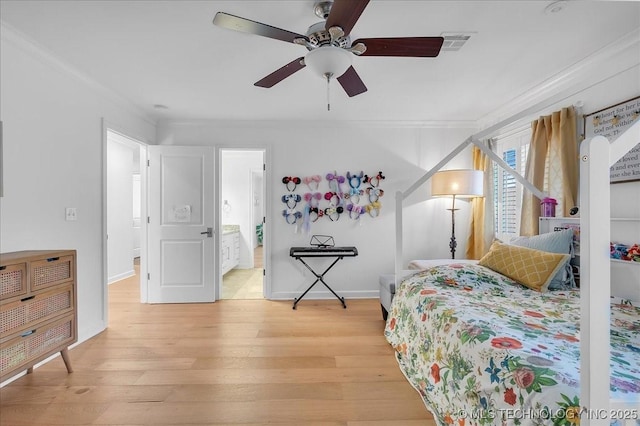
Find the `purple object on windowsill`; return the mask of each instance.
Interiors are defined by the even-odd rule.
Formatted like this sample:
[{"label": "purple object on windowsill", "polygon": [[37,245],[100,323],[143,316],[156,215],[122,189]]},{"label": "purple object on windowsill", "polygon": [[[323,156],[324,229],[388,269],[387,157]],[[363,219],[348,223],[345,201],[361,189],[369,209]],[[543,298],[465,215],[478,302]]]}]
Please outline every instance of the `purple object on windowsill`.
[{"label": "purple object on windowsill", "polygon": [[541,205],[541,217],[555,217],[555,210],[557,203],[557,201],[553,198],[547,197],[542,200]]}]

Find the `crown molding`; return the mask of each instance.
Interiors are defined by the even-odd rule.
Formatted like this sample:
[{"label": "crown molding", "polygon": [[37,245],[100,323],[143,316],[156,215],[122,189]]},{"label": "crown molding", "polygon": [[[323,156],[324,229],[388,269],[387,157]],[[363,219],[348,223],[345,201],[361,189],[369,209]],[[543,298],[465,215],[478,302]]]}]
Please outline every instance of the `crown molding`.
[{"label": "crown molding", "polygon": [[384,120],[340,120],[336,121],[318,120],[173,120],[154,119],[129,100],[103,85],[62,59],[49,49],[33,40],[4,21],[0,19],[0,39],[10,43],[37,59],[77,80],[102,96],[124,108],[149,124],[156,126],[209,126],[221,128],[280,128],[284,126],[291,128],[414,128],[424,128],[453,129],[457,128],[470,129],[476,128],[477,122],[470,120],[408,120],[404,121]]},{"label": "crown molding", "polygon": [[617,40],[607,45],[553,76],[543,81],[536,86],[520,94],[511,101],[476,121],[479,128],[486,128],[511,115],[515,111],[521,111],[544,100],[564,94],[566,99],[578,94],[589,88],[632,68],[640,66],[640,29],[636,29]]},{"label": "crown molding", "polygon": [[60,58],[52,51],[31,39],[27,36],[7,23],[0,19],[0,40],[10,43],[29,55],[51,67],[60,71],[78,81],[88,87],[99,95],[125,109],[147,123],[156,126],[157,122],[153,119],[140,108],[127,99],[106,86],[102,85],[86,74]]},{"label": "crown molding", "polygon": [[514,99],[477,120],[409,120],[405,121],[383,120],[326,121],[322,120],[172,120],[154,119],[128,99],[117,93],[61,59],[49,49],[39,44],[0,19],[0,39],[10,43],[39,60],[79,81],[103,97],[123,108],[149,124],[156,126],[208,126],[222,128],[280,128],[284,126],[291,128],[402,128],[425,129],[479,129],[486,128],[512,115],[513,111],[523,111],[535,104],[563,93],[567,99],[595,85],[631,68],[640,66],[640,28],[607,45],[585,58],[513,98]]},{"label": "crown molding", "polygon": [[339,120],[335,121],[317,120],[162,120],[157,125],[161,127],[174,127],[207,126],[219,128],[253,128],[257,129],[272,128],[319,128],[354,128],[358,129],[367,128],[385,128],[430,129],[476,129],[477,123],[471,120],[464,121],[460,120],[408,120],[404,121],[382,120]]}]

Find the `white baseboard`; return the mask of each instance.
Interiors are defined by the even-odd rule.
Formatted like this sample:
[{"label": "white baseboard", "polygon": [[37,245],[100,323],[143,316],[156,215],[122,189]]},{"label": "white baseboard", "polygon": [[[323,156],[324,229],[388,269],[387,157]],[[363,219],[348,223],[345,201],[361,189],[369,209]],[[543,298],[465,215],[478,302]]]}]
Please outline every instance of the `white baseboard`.
[{"label": "white baseboard", "polygon": [[110,285],[116,282],[130,277],[135,276],[135,270],[130,270],[114,276],[108,278],[108,284]]},{"label": "white baseboard", "polygon": [[[338,291],[334,289],[339,296],[348,299],[379,299],[379,290],[348,291]],[[329,290],[319,291],[310,290],[302,299],[317,300],[324,300],[337,299]],[[273,300],[292,300],[299,297],[305,291],[303,290],[297,293],[289,292],[272,292],[270,299]]]}]

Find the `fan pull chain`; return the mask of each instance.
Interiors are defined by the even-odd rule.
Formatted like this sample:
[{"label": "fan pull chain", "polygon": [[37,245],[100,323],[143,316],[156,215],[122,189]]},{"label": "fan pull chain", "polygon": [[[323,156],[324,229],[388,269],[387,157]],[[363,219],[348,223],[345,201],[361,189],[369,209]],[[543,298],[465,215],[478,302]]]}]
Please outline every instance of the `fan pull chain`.
[{"label": "fan pull chain", "polygon": [[326,78],[327,82],[327,111],[330,111],[330,81],[332,74],[333,73],[325,73]]}]

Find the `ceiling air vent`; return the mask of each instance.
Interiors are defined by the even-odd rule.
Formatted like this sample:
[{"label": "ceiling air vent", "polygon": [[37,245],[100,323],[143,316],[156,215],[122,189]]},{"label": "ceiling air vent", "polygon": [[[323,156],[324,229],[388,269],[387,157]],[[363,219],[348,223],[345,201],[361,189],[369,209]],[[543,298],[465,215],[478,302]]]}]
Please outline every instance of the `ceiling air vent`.
[{"label": "ceiling air vent", "polygon": [[440,34],[444,39],[441,51],[457,51],[461,49],[464,44],[468,41],[472,33],[458,33],[446,32]]}]

